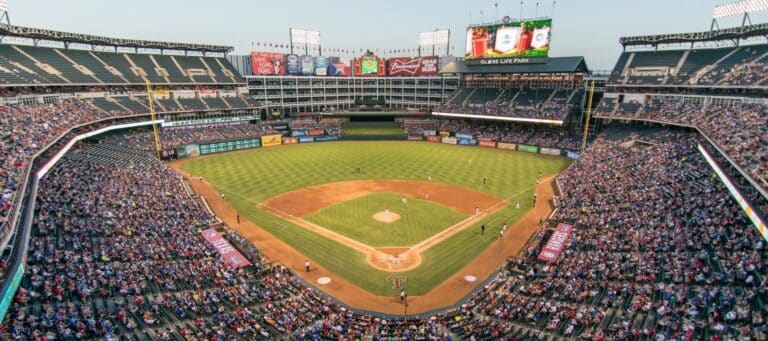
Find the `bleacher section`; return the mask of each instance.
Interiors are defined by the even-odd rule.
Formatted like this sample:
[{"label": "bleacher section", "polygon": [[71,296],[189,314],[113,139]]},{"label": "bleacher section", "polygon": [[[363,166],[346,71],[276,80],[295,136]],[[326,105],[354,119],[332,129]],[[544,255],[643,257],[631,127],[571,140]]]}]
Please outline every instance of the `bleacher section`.
[{"label": "bleacher section", "polygon": [[73,84],[144,84],[145,78],[156,84],[178,83],[183,84],[241,84],[245,81],[240,78],[234,68],[225,58],[194,56],[178,56],[100,52],[20,45],[0,44],[0,84],[28,85]]},{"label": "bleacher section", "polygon": [[456,95],[446,103],[435,109],[437,112],[458,113],[492,116],[501,116],[534,119],[559,120],[564,120],[568,113],[580,102],[583,89],[549,88],[542,87],[540,88],[514,87],[506,89],[485,87],[477,88],[458,88]]},{"label": "bleacher section", "polygon": [[761,44],[737,47],[697,49],[687,50],[642,51],[625,52],[620,56],[609,80],[609,84],[636,85],[692,85],[745,86],[766,85],[768,74],[767,58],[768,50],[768,45]]},{"label": "bleacher section", "polygon": [[495,100],[498,97],[502,90],[498,88],[476,88],[469,97],[467,101],[472,104],[481,104]]},{"label": "bleacher section", "polygon": [[182,109],[184,110],[201,111],[208,110],[204,103],[197,98],[181,98],[177,99],[178,103],[182,105]]}]

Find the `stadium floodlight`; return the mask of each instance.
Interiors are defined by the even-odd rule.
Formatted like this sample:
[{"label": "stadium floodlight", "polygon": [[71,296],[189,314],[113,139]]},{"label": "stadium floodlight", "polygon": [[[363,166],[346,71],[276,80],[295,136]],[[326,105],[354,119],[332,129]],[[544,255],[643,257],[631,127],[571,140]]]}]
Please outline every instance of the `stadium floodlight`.
[{"label": "stadium floodlight", "polygon": [[316,45],[320,45],[320,31],[313,31],[298,29],[290,28],[290,36],[293,43],[300,44]]},{"label": "stadium floodlight", "polygon": [[716,19],[735,16],[743,15],[760,12],[768,9],[768,0],[741,0],[733,2],[715,6],[713,12],[713,18]]},{"label": "stadium floodlight", "polygon": [[436,31],[424,32],[419,33],[418,40],[418,45],[422,46],[427,45],[440,45],[447,44],[450,35],[449,30],[434,30]]}]

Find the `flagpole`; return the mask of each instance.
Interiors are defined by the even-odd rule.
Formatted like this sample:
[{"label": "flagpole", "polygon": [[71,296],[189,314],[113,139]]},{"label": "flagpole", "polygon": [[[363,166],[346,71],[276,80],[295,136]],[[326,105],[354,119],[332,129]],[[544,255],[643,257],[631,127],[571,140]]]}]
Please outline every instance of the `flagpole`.
[{"label": "flagpole", "polygon": [[522,20],[523,10],[524,1],[521,1],[520,4],[520,13],[518,19],[520,21]]},{"label": "flagpole", "polygon": [[539,1],[537,1],[536,4],[536,8],[534,18],[535,21],[538,17],[537,14],[538,16]]},{"label": "flagpole", "polygon": [[498,14],[498,3],[496,3],[494,4],[495,10],[495,14],[494,21],[497,22],[499,21]]}]

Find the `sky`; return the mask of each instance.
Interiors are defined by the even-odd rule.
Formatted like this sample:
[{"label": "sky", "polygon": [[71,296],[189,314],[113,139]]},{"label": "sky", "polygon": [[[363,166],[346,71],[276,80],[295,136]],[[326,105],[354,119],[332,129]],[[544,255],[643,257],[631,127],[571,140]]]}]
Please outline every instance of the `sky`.
[{"label": "sky", "polygon": [[[200,43],[235,46],[235,54],[249,54],[253,42],[288,43],[289,27],[319,30],[324,48],[387,50],[416,48],[417,33],[438,29],[451,29],[451,54],[459,56],[464,54],[464,31],[469,23],[478,24],[508,15],[513,18],[520,17],[521,1],[465,0],[388,0],[384,1],[340,0],[309,1],[303,0],[264,1],[248,0],[221,0],[215,1],[184,0],[7,0],[12,24],[63,31],[123,38]],[[550,56],[584,56],[591,70],[611,70],[621,52],[619,36],[705,31],[710,28],[713,5],[728,2],[724,0],[539,0],[538,12],[535,0],[524,0],[522,8],[523,18],[549,16],[553,18]],[[740,25],[740,17],[720,21],[721,28]],[[753,23],[764,23],[768,17],[764,13],[752,16]]]}]

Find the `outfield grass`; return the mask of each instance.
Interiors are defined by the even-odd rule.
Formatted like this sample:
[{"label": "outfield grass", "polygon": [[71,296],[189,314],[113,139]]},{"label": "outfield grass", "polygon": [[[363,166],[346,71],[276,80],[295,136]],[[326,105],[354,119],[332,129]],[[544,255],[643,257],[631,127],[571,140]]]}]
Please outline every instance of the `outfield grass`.
[{"label": "outfield grass", "polygon": [[[421,142],[340,142],[297,145],[242,151],[189,160],[182,166],[185,170],[204,177],[226,196],[226,200],[239,212],[320,265],[377,295],[397,295],[384,280],[389,274],[370,267],[361,253],[274,216],[256,207],[258,203],[282,193],[318,184],[358,179],[395,179],[426,180],[427,174],[431,174],[433,181],[456,185],[491,194],[509,201],[530,202],[538,172],[547,175],[568,167],[570,160],[527,153]],[[497,237],[501,222],[505,220],[511,224],[528,211],[528,204],[521,209],[506,207],[429,249],[422,256],[422,265],[418,268],[408,272],[408,289],[412,295],[424,294],[471,261]],[[488,225],[485,236],[478,235],[480,224]],[[354,173],[355,167],[362,167],[362,176]],[[488,178],[488,184],[481,183],[483,176]]]},{"label": "outfield grass", "polygon": [[[368,195],[324,208],[314,214],[304,217],[304,219],[371,246],[377,247],[390,246],[412,246],[465,219],[467,216],[452,209],[423,200],[410,198],[404,206],[401,201],[402,196],[391,193],[373,193]],[[389,223],[373,220],[373,215],[386,209],[401,216],[400,220]]]},{"label": "outfield grass", "polygon": [[405,133],[403,129],[397,124],[393,122],[345,122],[342,127],[342,135],[374,136],[389,135],[404,135]]}]

